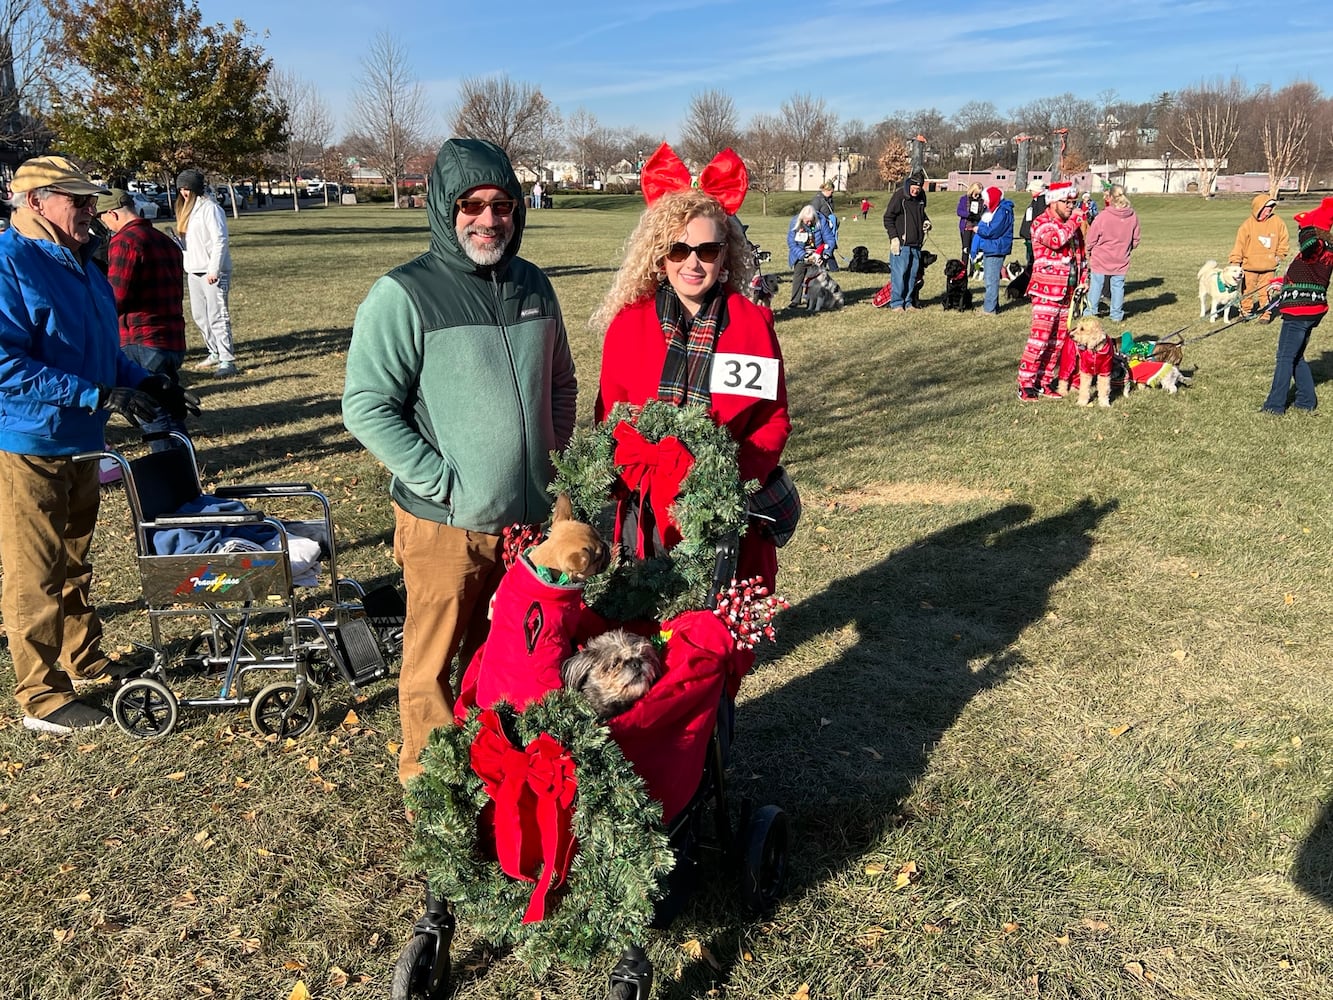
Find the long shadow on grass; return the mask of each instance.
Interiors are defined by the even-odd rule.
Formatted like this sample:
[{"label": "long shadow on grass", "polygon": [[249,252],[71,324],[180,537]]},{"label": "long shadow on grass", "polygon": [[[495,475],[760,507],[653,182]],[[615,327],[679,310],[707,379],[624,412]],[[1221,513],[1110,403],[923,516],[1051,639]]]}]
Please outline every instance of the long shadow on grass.
[{"label": "long shadow on grass", "polygon": [[1299,850],[1292,873],[1294,883],[1311,897],[1326,907],[1333,909],[1333,798],[1326,802],[1320,815]]}]

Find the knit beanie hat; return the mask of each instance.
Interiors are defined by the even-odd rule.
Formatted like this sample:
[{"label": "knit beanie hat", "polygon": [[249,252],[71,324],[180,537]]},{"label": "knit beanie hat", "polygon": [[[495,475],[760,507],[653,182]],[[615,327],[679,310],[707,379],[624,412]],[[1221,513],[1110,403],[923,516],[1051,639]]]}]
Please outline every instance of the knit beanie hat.
[{"label": "knit beanie hat", "polygon": [[988,212],[995,212],[998,208],[1003,196],[1002,192],[999,188],[991,186],[986,188],[984,192]]},{"label": "knit beanie hat", "polygon": [[912,184],[924,187],[925,179],[924,171],[916,170],[911,173],[908,178],[909,184]]},{"label": "knit beanie hat", "polygon": [[205,175],[199,170],[192,168],[187,168],[179,173],[176,180],[177,189],[191,191],[198,194],[203,193],[205,185]]}]

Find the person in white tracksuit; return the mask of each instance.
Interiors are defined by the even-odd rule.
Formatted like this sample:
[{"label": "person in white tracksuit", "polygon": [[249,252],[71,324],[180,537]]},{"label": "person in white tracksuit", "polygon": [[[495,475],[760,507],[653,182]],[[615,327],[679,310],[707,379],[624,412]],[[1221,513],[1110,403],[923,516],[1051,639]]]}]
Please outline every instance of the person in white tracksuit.
[{"label": "person in white tracksuit", "polygon": [[196,370],[213,370],[216,377],[230,377],[237,374],[228,299],[232,267],[225,212],[214,199],[205,195],[205,176],[198,169],[188,168],[177,176],[176,231],[182,245],[193,320],[199,328],[208,351],[208,357],[194,366]]}]

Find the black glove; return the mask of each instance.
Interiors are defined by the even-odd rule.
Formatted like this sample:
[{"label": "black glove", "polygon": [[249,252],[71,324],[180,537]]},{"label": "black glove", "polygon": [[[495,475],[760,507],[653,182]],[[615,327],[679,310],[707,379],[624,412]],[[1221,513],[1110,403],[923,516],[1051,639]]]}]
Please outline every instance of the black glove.
[{"label": "black glove", "polygon": [[187,413],[197,416],[200,412],[200,398],[186,390],[166,375],[158,373],[150,376],[139,383],[137,390],[150,396],[174,419],[183,420]]},{"label": "black glove", "polygon": [[112,387],[99,385],[98,408],[105,409],[122,414],[131,424],[141,425],[159,418],[161,411],[156,401],[148,394],[126,387]]}]

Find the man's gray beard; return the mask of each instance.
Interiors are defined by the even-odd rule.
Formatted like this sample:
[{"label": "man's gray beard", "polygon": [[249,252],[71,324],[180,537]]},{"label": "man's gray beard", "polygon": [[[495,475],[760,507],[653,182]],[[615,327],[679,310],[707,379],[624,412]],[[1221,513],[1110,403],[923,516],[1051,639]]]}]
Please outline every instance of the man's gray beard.
[{"label": "man's gray beard", "polygon": [[[465,227],[461,244],[466,255],[476,264],[480,266],[493,266],[499,263],[506,251],[510,236],[495,228],[472,225]],[[485,249],[479,248],[470,240],[470,235],[474,232],[479,232],[486,236],[488,228],[490,233],[497,235],[501,241]]]}]

